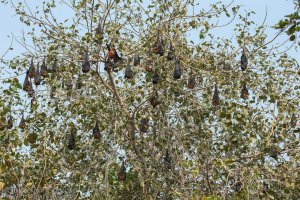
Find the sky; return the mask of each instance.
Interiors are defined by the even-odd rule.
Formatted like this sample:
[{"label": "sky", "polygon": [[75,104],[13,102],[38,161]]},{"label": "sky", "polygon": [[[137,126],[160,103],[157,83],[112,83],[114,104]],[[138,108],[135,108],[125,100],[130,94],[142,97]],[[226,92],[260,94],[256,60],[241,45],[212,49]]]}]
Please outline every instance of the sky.
[{"label": "sky", "polygon": [[[263,22],[267,10],[268,14],[266,24],[270,27],[274,25],[281,19],[286,15],[291,13],[294,11],[294,7],[293,0],[235,0],[234,3],[235,4],[243,5],[241,11],[246,10],[252,10],[256,12],[252,19],[259,24]],[[4,54],[9,47],[11,42],[10,38],[13,33],[17,37],[21,37],[23,31],[29,28],[25,26],[19,21],[19,17],[15,15],[14,10],[10,5],[6,5],[0,4],[0,57]],[[4,58],[6,60],[14,57],[20,54],[26,50],[15,41],[14,40],[13,46],[13,50],[9,51]],[[233,32],[232,27],[228,26],[219,31],[218,29],[214,30],[214,34],[221,35],[230,38]],[[204,8],[209,8],[209,5],[217,2],[217,0],[198,0],[197,2]],[[288,53],[299,61],[299,56],[295,49],[291,49]],[[279,31],[269,28],[267,32],[270,38],[275,35]],[[39,4],[43,1],[38,0],[34,0],[30,1],[26,0],[25,1],[33,5]],[[65,17],[68,15],[60,11],[56,13],[61,17]],[[227,3],[231,2],[231,0],[224,0],[221,2]],[[223,18],[224,22],[223,23],[227,23],[228,19]],[[222,24],[222,19],[221,18],[220,24]],[[11,0],[14,2],[17,0]]]},{"label": "sky", "polygon": [[[245,6],[241,10],[254,10],[257,14],[252,18],[258,23],[262,23],[264,19],[267,8],[268,14],[266,24],[271,27],[277,23],[281,19],[286,15],[293,12],[294,6],[292,0],[235,0],[233,4],[240,4]],[[13,33],[16,37],[20,37],[22,35],[22,31],[27,28],[23,24],[19,22],[19,17],[14,14],[14,10],[10,5],[6,5],[0,4],[0,45],[0,55],[3,55],[10,45],[11,39],[7,36],[11,36]],[[9,51],[3,59],[8,59],[21,54],[25,50],[15,41],[13,45],[13,50]],[[204,8],[209,8],[209,5],[218,2],[215,0],[197,0]],[[221,33],[216,30],[215,34],[221,34],[230,37],[232,33],[232,28],[224,28]],[[296,58],[298,53],[300,52],[296,52],[294,48],[288,53]],[[274,35],[278,32],[270,28],[267,32],[270,36]],[[32,0],[29,4],[34,4],[41,3],[41,0]],[[59,12],[59,15],[63,16],[65,12]],[[230,0],[224,0],[221,2],[230,2]],[[11,1],[17,1],[13,0]]]}]

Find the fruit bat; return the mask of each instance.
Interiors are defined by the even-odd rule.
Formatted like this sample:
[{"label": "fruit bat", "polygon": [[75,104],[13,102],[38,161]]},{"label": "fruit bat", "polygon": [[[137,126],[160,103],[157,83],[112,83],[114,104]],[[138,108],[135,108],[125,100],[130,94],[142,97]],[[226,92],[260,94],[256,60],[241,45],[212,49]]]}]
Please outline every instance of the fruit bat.
[{"label": "fruit bat", "polygon": [[241,92],[241,98],[246,99],[248,98],[249,94],[246,84],[244,82]]},{"label": "fruit bat", "polygon": [[159,76],[156,70],[155,69],[152,79],[152,83],[154,84],[158,84],[159,80]]},{"label": "fruit bat", "polygon": [[134,57],[133,64],[135,66],[141,65],[140,64],[140,59],[139,55],[137,55]]},{"label": "fruit bat", "polygon": [[160,39],[159,35],[158,33],[157,40],[153,49],[152,52],[161,56],[163,56],[164,52],[164,51],[161,38]]},{"label": "fruit bat", "polygon": [[175,89],[174,92],[175,97],[178,97],[182,95],[182,91],[179,89]]},{"label": "fruit bat", "polygon": [[212,100],[212,105],[214,106],[218,106],[220,103],[219,98],[219,94],[217,86],[217,84],[215,84],[215,88]]},{"label": "fruit bat", "polygon": [[113,64],[111,60],[109,60],[105,61],[105,63],[104,70],[108,72],[109,72],[114,68]]},{"label": "fruit bat", "polygon": [[118,63],[117,62],[122,60],[122,58],[120,57],[115,49],[116,48],[112,45],[106,44],[108,51],[108,58],[112,59],[114,62],[114,63]]},{"label": "fruit bat", "polygon": [[100,45],[102,43],[104,36],[104,32],[102,28],[102,26],[100,20],[98,26],[95,30],[95,37],[94,41],[98,44]]},{"label": "fruit bat", "polygon": [[275,159],[276,161],[278,158],[278,153],[279,153],[277,149],[275,148],[277,147],[271,147],[269,151],[269,156]]},{"label": "fruit bat", "polygon": [[180,79],[182,74],[180,65],[180,61],[177,59],[175,62],[175,64],[173,76],[174,79]]},{"label": "fruit bat", "polygon": [[25,79],[23,85],[23,90],[29,92],[31,88],[31,86],[29,80],[29,71],[27,70]]},{"label": "fruit bat", "polygon": [[155,94],[149,99],[150,103],[153,107],[154,108],[162,102],[159,100],[158,94],[156,91]]},{"label": "fruit bat", "polygon": [[125,72],[125,78],[129,79],[133,78],[133,71],[132,71],[130,66],[128,61]]},{"label": "fruit bat", "polygon": [[94,139],[98,140],[99,138],[100,140],[101,136],[100,130],[98,125],[98,121],[97,121],[94,128],[93,129],[93,135]]},{"label": "fruit bat", "polygon": [[68,145],[68,149],[71,150],[75,149],[75,132],[76,131],[72,130],[70,135],[69,136]]},{"label": "fruit bat", "polygon": [[22,116],[19,126],[19,128],[23,129],[27,126],[26,125],[24,117],[24,114],[22,114]]},{"label": "fruit bat", "polygon": [[147,132],[149,127],[148,122],[149,121],[145,118],[142,118],[139,125],[139,128],[141,132]]},{"label": "fruit bat", "polygon": [[33,61],[33,58],[31,61],[31,64],[28,71],[29,71],[28,74],[29,72],[29,77],[32,78],[36,77],[35,76],[35,69]]},{"label": "fruit bat", "polygon": [[88,52],[85,52],[85,56],[84,61],[82,64],[82,72],[84,73],[88,73],[90,70],[91,69],[89,60],[89,56]]},{"label": "fruit bat", "polygon": [[166,154],[164,158],[164,163],[166,168],[169,169],[171,168],[171,159],[169,154],[169,150],[167,148],[166,153]]},{"label": "fruit bat", "polygon": [[187,82],[187,87],[190,89],[194,89],[196,84],[196,81],[193,75],[192,70],[189,75],[188,84]]},{"label": "fruit bat", "polygon": [[35,92],[32,85],[32,82],[30,82],[30,90],[28,92],[29,97],[34,97],[35,96]]},{"label": "fruit bat", "polygon": [[115,52],[114,48],[110,48],[112,47],[108,44],[106,44],[108,51],[108,58],[113,59],[115,55],[116,52]]},{"label": "fruit bat", "polygon": [[11,115],[10,116],[8,119],[7,124],[7,129],[12,129],[13,127],[13,119]]},{"label": "fruit bat", "polygon": [[172,61],[170,60],[174,60],[175,56],[174,48],[173,47],[171,43],[170,46],[169,51],[167,56],[167,60]]},{"label": "fruit bat", "polygon": [[145,71],[150,72],[152,72],[153,68],[152,70],[152,65],[153,63],[151,59],[149,58],[148,58],[145,65]]},{"label": "fruit bat", "polygon": [[236,192],[240,192],[242,188],[242,183],[239,177],[238,178],[235,184],[235,190]]},{"label": "fruit bat", "polygon": [[126,170],[125,165],[123,160],[122,165],[118,174],[118,180],[121,181],[125,181],[126,179]]},{"label": "fruit bat", "polygon": [[44,59],[43,62],[44,63],[42,63],[40,72],[41,76],[45,78],[46,77],[48,76],[48,70]]},{"label": "fruit bat", "polygon": [[35,73],[34,80],[34,82],[36,86],[40,85],[42,80],[39,67],[39,63],[38,65]]},{"label": "fruit bat", "polygon": [[241,58],[241,60],[240,64],[241,62],[241,67],[242,71],[245,71],[247,67],[248,63],[248,59],[245,52],[243,52]]}]

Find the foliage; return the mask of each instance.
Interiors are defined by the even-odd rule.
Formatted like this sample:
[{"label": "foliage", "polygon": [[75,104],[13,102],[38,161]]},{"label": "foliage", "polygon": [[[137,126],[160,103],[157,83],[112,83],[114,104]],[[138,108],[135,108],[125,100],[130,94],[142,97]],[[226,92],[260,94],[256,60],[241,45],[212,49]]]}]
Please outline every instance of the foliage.
[{"label": "foliage", "polygon": [[[13,76],[4,79],[0,104],[1,121],[0,153],[1,157],[0,174],[0,187],[2,198],[31,199],[225,199],[297,199],[300,192],[299,149],[299,67],[296,61],[280,50],[281,44],[273,44],[265,32],[265,27],[251,21],[252,12],[239,12],[239,5],[216,3],[208,11],[195,1],[170,0],[132,1],[109,0],[105,1],[85,0],[63,1],[50,0],[35,8],[25,0],[13,5],[22,22],[32,29],[19,41],[26,49],[26,53],[4,63]],[[213,31],[231,26],[219,24],[219,19],[234,20],[234,38],[219,37]],[[67,19],[55,17],[60,9],[64,10]],[[11,115],[14,127],[6,126]],[[22,91],[25,79],[27,91]],[[121,178],[120,173],[126,173],[126,178]]]},{"label": "foliage", "polygon": [[290,40],[293,41],[297,38],[297,33],[300,32],[300,1],[298,0],[294,0],[295,6],[295,12],[285,16],[285,18],[279,21],[279,23],[274,27],[277,29],[279,29],[286,32],[290,37]]}]

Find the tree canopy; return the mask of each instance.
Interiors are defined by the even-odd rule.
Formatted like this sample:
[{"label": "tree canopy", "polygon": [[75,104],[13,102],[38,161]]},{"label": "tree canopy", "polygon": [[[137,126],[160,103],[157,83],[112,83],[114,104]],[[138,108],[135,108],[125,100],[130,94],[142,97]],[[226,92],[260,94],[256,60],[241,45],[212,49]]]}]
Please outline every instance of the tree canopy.
[{"label": "tree canopy", "polygon": [[[11,2],[22,23],[28,26],[28,32],[15,40],[24,47],[25,52],[12,60],[3,60],[2,69],[11,76],[2,79],[0,109],[0,189],[2,199],[220,199],[298,199],[300,191],[299,95],[299,80],[300,70],[298,62],[288,54],[288,47],[282,48],[285,43],[277,43],[276,38],[285,33],[281,30],[273,39],[268,36],[266,23],[260,24],[252,20],[253,11],[246,12],[234,3],[214,3],[206,10],[196,0],[128,0],[124,1],[114,0],[48,0],[35,7],[28,1]],[[232,38],[217,35],[213,30],[223,30],[231,27]],[[62,10],[66,17],[61,19]]]},{"label": "tree canopy", "polygon": [[[286,32],[290,37],[290,40],[293,41],[297,38],[298,38],[297,35],[299,31],[300,33],[300,0],[294,0],[295,7],[295,11],[294,12],[290,14],[285,16],[284,19],[280,20],[278,24],[274,27],[276,28]],[[299,42],[298,44],[300,44]]]}]

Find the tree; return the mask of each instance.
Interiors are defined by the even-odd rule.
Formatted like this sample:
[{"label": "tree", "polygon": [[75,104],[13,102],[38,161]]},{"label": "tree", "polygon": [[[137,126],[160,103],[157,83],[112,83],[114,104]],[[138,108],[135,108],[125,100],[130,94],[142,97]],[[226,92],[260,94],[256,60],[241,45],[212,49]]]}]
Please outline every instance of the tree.
[{"label": "tree", "polygon": [[[274,45],[267,37],[264,26],[255,24],[251,19],[252,12],[242,13],[239,5],[217,3],[212,5],[210,10],[200,9],[201,5],[195,1],[170,0],[158,1],[97,1],[93,0],[61,1],[50,0],[34,10],[25,0],[13,5],[22,22],[32,29],[24,40],[17,40],[27,49],[25,54],[3,63],[20,78],[13,77],[2,80],[6,87],[1,98],[1,160],[0,188],[3,198],[30,199],[164,199],[261,199],[275,198],[296,199],[300,191],[299,178],[299,128],[297,124],[299,107],[299,67],[296,61],[285,52],[280,51],[281,44]],[[218,23],[220,18],[238,19],[233,30],[235,40],[213,35],[212,30],[226,26]],[[65,20],[56,18],[55,11],[60,7],[72,16]],[[7,126],[10,118],[14,127]],[[189,38],[189,33],[198,36]],[[32,42],[27,42],[30,36]]]},{"label": "tree", "polygon": [[283,19],[279,21],[279,22],[275,27],[276,29],[280,29],[282,31],[286,31],[287,35],[290,36],[290,40],[293,41],[297,38],[297,33],[300,32],[300,14],[299,16],[300,8],[300,1],[298,0],[294,0],[295,8],[295,12],[288,15]]}]

